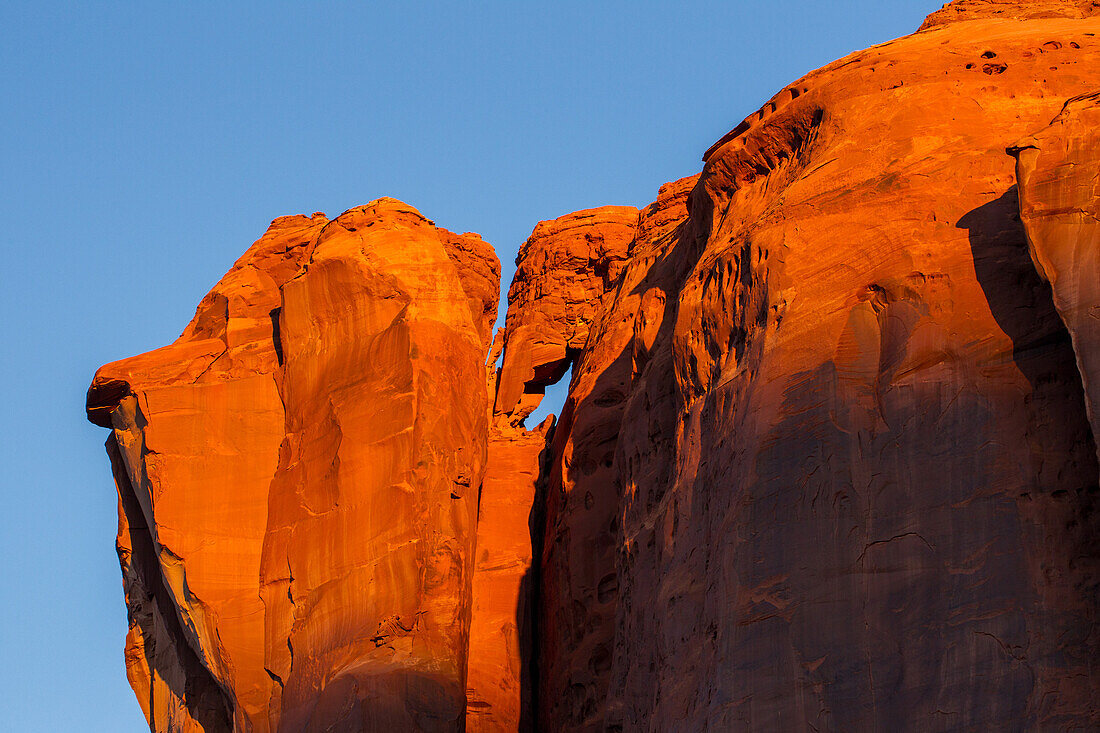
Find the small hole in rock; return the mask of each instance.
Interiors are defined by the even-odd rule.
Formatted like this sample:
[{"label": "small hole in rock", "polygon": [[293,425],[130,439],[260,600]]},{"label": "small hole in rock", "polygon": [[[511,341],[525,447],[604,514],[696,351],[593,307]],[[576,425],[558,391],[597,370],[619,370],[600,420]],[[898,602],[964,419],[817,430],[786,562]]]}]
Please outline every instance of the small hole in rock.
[{"label": "small hole in rock", "polygon": [[559,418],[568,395],[572,372],[572,364],[557,382],[547,387],[543,398],[536,409],[525,419],[524,424],[529,429],[540,424],[551,412]]}]

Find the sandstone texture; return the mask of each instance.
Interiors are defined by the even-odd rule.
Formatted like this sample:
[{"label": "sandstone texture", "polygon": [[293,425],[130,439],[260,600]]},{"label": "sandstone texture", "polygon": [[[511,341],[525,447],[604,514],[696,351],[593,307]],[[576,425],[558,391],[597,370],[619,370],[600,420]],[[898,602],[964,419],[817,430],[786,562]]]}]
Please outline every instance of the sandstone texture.
[{"label": "sandstone texture", "polygon": [[931,14],[922,25],[920,31],[959,21],[979,19],[1017,20],[1025,20],[1059,18],[1085,18],[1100,15],[1100,3],[1095,0],[1045,0],[1030,2],[1015,0],[960,0],[947,4],[940,10]]},{"label": "sandstone texture", "polygon": [[633,240],[637,210],[631,207],[611,206],[570,214],[553,221],[541,222],[521,248],[517,257],[517,270],[508,293],[508,306],[503,345],[503,359],[496,391],[494,414],[512,416],[514,422],[520,423],[540,403],[545,386],[560,379],[572,359],[588,342],[590,325],[602,296],[618,278]]},{"label": "sandstone texture", "polygon": [[529,519],[539,491],[540,467],[552,421],[548,420],[531,432],[498,418],[490,425],[487,466],[481,489],[473,586],[473,604],[469,648],[466,730],[470,733],[529,730],[534,728],[533,687],[535,572]]},{"label": "sandstone texture", "polygon": [[1100,159],[1100,96],[1099,92],[1071,99],[1049,126],[1011,147],[1009,152],[1016,157],[1022,219],[1027,234],[1031,255],[1040,276],[1051,284],[1054,304],[1073,340],[1086,398],[1086,404],[1094,436],[1100,426],[1100,332]]},{"label": "sandstone texture", "polygon": [[153,730],[444,730],[457,728],[463,716],[478,494],[486,459],[487,429],[484,358],[496,306],[500,263],[477,236],[446,233],[400,202],[382,199],[329,221],[321,216],[280,218],[204,299],[192,324],[174,345],[100,368],[89,392],[89,416],[114,430],[109,444],[121,500],[119,544],[132,623],[127,643],[127,669]]},{"label": "sandstone texture", "polygon": [[[593,720],[601,728],[612,662],[618,578],[615,568],[618,550],[619,487],[613,459],[631,381],[645,364],[659,324],[665,294],[635,276],[641,267],[662,258],[678,221],[685,219],[687,197],[695,178],[663,186],[658,202],[631,217],[631,260],[613,289],[605,285],[597,312],[586,316],[587,344],[574,363],[570,392],[555,432],[545,471],[547,486],[537,521],[541,533],[538,716],[545,729],[571,729]],[[515,284],[509,298],[509,313],[518,307],[549,309],[568,320],[568,316],[552,299],[520,300]],[[581,247],[585,241],[597,238],[591,230],[602,226],[594,221],[584,229],[571,229],[573,241],[560,247]],[[522,249],[516,283],[531,271]],[[544,273],[541,278],[553,281],[568,275],[569,263],[557,263],[565,274]]]},{"label": "sandstone texture", "polygon": [[[1100,729],[1100,493],[1096,436],[1100,401],[1100,3],[961,0],[931,14],[917,33],[849,55],[788,85],[704,153],[701,173],[664,185],[648,207],[602,206],[539,223],[519,251],[503,328],[491,337],[499,290],[497,257],[478,236],[447,233],[401,202],[383,199],[341,215],[280,218],[203,300],[193,322],[172,346],[101,367],[88,393],[88,419],[113,430],[107,445],[119,491],[119,550],[130,617],[126,669],[153,731],[1059,731]],[[527,425],[546,389],[570,374],[561,416]]]},{"label": "sandstone texture", "polygon": [[936,27],[847,57],[794,83],[709,150],[672,257],[680,262],[648,363],[630,387],[612,466],[620,489],[617,624],[608,698],[591,706],[581,692],[567,725],[592,730],[608,724],[628,730],[1084,730],[1098,726],[1097,684],[1089,669],[1096,656],[1096,460],[1073,349],[1028,255],[1007,145],[1048,122],[1066,98],[1090,91],[1096,79],[1098,19],[978,17]]}]

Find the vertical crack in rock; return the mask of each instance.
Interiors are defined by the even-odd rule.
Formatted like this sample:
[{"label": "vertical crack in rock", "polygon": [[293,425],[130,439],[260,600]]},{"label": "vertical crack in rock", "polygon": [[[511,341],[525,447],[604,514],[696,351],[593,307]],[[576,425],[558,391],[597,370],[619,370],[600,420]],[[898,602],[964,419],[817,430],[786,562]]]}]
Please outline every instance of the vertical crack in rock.
[{"label": "vertical crack in rock", "polygon": [[[476,664],[479,676],[493,680],[484,686],[493,693],[471,700],[466,721],[469,730],[554,729],[541,710],[542,701],[551,699],[544,689],[546,653],[542,632],[546,607],[544,543],[546,505],[558,491],[552,466],[559,449],[556,437],[561,425],[570,422],[571,406],[567,400],[556,426],[551,416],[530,431],[523,427],[526,419],[541,401],[546,387],[560,380],[589,338],[589,331],[602,299],[617,283],[634,240],[639,211],[631,207],[606,207],[578,212],[537,226],[518,253],[516,274],[509,290],[506,324],[489,359],[495,365],[497,353],[502,352],[500,370],[490,370],[490,383],[495,386],[490,435],[490,460],[486,488],[495,487],[483,496],[479,535],[479,566],[486,565],[485,584],[494,583],[490,568],[504,559],[525,569],[518,590],[507,572],[497,575],[496,584],[508,584],[509,591],[492,594],[509,600],[519,593],[518,603],[479,612],[475,607],[474,630],[483,625],[478,618],[514,618],[514,625],[522,629],[519,660],[502,660],[499,640],[489,644],[475,633],[471,645],[471,675]],[[507,483],[513,484],[511,509],[484,497],[501,496]],[[484,595],[475,588],[475,604]]]}]

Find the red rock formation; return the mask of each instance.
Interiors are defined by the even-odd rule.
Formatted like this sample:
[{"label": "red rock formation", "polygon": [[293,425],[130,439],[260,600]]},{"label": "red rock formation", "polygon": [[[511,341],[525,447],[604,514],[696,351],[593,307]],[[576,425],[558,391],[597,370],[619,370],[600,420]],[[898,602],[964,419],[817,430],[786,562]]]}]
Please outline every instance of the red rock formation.
[{"label": "red rock formation", "polygon": [[[499,270],[484,242],[437,229],[409,208],[387,199],[340,216],[280,219],[201,304],[194,322],[173,346],[104,367],[89,391],[89,418],[115,430],[108,444],[120,493],[119,548],[131,618],[127,670],[155,731],[166,730],[712,730],[1088,730],[1100,728],[1098,601],[1100,514],[1095,432],[1097,237],[1100,8],[1094,3],[960,0],[931,15],[918,33],[850,55],[789,85],[707,151],[701,174],[664,186],[649,208],[603,207],[540,223],[519,253],[505,327],[485,366]],[[571,389],[560,419],[527,431],[524,419],[572,365]],[[1006,146],[1017,155],[1018,192]]]},{"label": "red rock formation", "polygon": [[[634,240],[639,211],[631,207],[605,207],[571,214],[537,226],[517,256],[517,270],[508,294],[509,309],[503,339],[503,359],[497,382],[492,447],[518,441],[529,446],[527,461],[546,443],[542,434],[548,425],[527,434],[521,424],[541,400],[545,386],[560,379],[574,355],[591,341],[590,328],[604,296],[618,279]],[[545,705],[556,707],[565,702],[576,664],[586,665],[590,645],[584,641],[590,630],[585,624],[575,625],[571,609],[594,590],[598,581],[576,571],[574,578],[562,578],[552,571],[540,583],[538,628],[555,629],[553,638],[540,634],[539,696]],[[612,559],[603,555],[613,550],[613,542],[573,549],[577,554],[602,557],[602,563],[574,563],[574,567],[598,567]],[[601,626],[595,635],[609,642],[613,613],[595,622]],[[545,571],[562,566],[544,555],[539,566]],[[614,499],[600,510],[613,515],[616,505]],[[549,503],[555,506],[559,490],[550,491]],[[541,511],[534,519],[537,530],[543,530]],[[546,720],[544,709],[538,711],[538,721]],[[538,469],[538,463],[528,463],[529,469]],[[553,557],[557,552],[552,546],[547,552]],[[558,455],[560,448],[555,444],[553,454]],[[567,406],[563,419],[571,412]]]},{"label": "red rock formation", "polygon": [[193,321],[173,345],[101,368],[88,394],[89,418],[115,430],[108,443],[120,496],[119,550],[130,615],[126,669],[153,730],[225,730],[211,721],[232,720],[236,727],[268,730],[267,706],[274,682],[265,669],[264,608],[261,598],[260,562],[266,527],[268,486],[278,466],[284,419],[275,374],[278,356],[272,330],[281,288],[298,270],[328,220],[318,216],[279,218],[201,302]]},{"label": "red rock formation", "polygon": [[940,10],[931,14],[922,25],[920,31],[960,21],[978,19],[1023,20],[1058,18],[1072,18],[1079,19],[1100,15],[1100,3],[1095,0],[1045,0],[1029,2],[1018,0],[959,0],[947,4]]},{"label": "red rock formation", "polygon": [[529,517],[537,496],[540,461],[551,425],[550,418],[530,432],[499,417],[490,425],[487,466],[481,489],[473,592],[473,605],[469,647],[466,733],[531,730],[535,713],[532,709],[533,613],[535,575]]},{"label": "red rock formation", "polygon": [[[550,730],[667,729],[986,729],[1097,725],[1087,661],[1095,655],[1095,549],[1088,544],[1100,526],[1092,507],[1097,468],[1069,343],[1027,258],[1010,167],[1000,149],[1092,83],[1096,21],[1064,20],[1084,15],[1020,8],[1002,20],[999,8],[955,7],[966,23],[929,22],[926,32],[845,58],[787,88],[708,151],[687,218],[659,199],[670,220],[648,248],[639,232],[618,286],[593,318],[588,342],[576,357],[569,399],[554,437],[548,481],[540,606],[540,723]],[[618,613],[618,629],[610,649],[607,613]]]},{"label": "red rock formation", "polygon": [[119,546],[132,621],[126,658],[132,681],[154,730],[227,730],[230,719],[234,730],[430,730],[460,727],[465,705],[466,656],[477,503],[486,450],[486,394],[479,389],[498,286],[499,266],[490,248],[475,236],[446,233],[400,202],[383,199],[329,221],[320,215],[279,219],[204,300],[192,324],[174,345],[101,368],[89,392],[89,417],[114,429],[110,442],[122,505]]},{"label": "red rock formation", "polygon": [[518,252],[516,272],[508,293],[508,305],[502,362],[496,395],[495,414],[509,416],[518,425],[541,401],[545,386],[560,379],[572,358],[587,342],[589,325],[602,296],[615,282],[629,253],[638,211],[632,207],[608,206],[574,213],[538,225]]},{"label": "red rock formation", "polygon": [[[647,358],[645,343],[652,345],[665,296],[654,287],[639,288],[641,273],[666,254],[677,225],[686,216],[685,202],[694,177],[662,187],[658,201],[638,214],[635,210],[615,212],[624,215],[621,239],[631,259],[618,267],[615,280],[585,283],[593,296],[589,310],[563,309],[561,298],[523,298],[517,284],[576,279],[573,262],[540,257],[538,247],[547,245],[538,228],[521,253],[509,303],[510,333],[517,341],[525,333],[512,324],[536,321],[557,323],[556,332],[567,331],[575,320],[589,338],[574,367],[569,396],[553,438],[544,507],[539,610],[539,721],[546,729],[575,730],[587,722],[601,730],[612,656],[618,578],[615,571],[618,532],[619,492],[612,464],[624,406],[633,379]],[[554,247],[561,252],[584,247],[590,241],[611,238],[602,233],[608,224],[594,217],[580,225],[561,229]],[[570,216],[561,221],[575,223]]]},{"label": "red rock formation", "polygon": [[1049,119],[1065,99],[1094,85],[1100,20],[975,20],[940,26],[842,59],[786,88],[708,152],[683,233],[668,258],[680,261],[647,365],[631,386],[613,465],[622,494],[618,618],[606,715],[585,725],[655,730],[979,730],[1095,728],[1096,679],[1088,671],[1097,654],[1095,553],[1087,541],[1099,531],[1096,458],[1068,339],[1026,255],[1012,172],[1001,148]]},{"label": "red rock formation", "polygon": [[1086,403],[1094,436],[1100,427],[1100,299],[1100,92],[1071,99],[1049,126],[1013,146],[1010,151],[1017,159],[1017,178],[1019,182],[1021,211],[1032,258],[1041,277],[1052,285],[1054,305],[1072,337],[1086,397]]}]

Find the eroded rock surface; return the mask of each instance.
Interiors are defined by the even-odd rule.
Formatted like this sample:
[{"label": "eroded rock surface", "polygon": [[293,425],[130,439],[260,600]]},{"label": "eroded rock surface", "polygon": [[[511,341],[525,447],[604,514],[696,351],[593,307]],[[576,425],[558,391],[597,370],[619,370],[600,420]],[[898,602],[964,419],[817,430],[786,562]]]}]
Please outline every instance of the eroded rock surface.
[{"label": "eroded rock surface", "polygon": [[[705,152],[702,173],[663,186],[651,206],[594,208],[539,224],[520,250],[505,325],[490,348],[500,269],[484,241],[443,231],[400,202],[381,200],[330,221],[322,216],[281,218],[203,301],[193,322],[173,346],[103,367],[89,391],[89,418],[114,430],[108,443],[120,496],[119,550],[131,619],[127,670],[154,730],[754,731],[1090,730],[1099,728],[1100,495],[1096,449],[1096,341],[1100,9],[1095,2],[960,0],[931,15],[918,33],[850,55],[789,85]],[[572,368],[569,394],[559,420],[526,426],[544,391]]]},{"label": "eroded rock surface", "polygon": [[627,398],[614,464],[622,493],[618,617],[605,724],[644,729],[743,730],[799,728],[837,730],[1083,729],[1097,726],[1096,687],[1088,671],[1096,653],[1096,460],[1070,343],[1027,256],[1012,170],[1001,146],[1048,120],[1066,98],[1089,90],[1095,81],[1097,19],[992,20],[953,23],[854,54],[792,84],[709,151],[676,258],[691,264],[677,284],[650,360]]},{"label": "eroded rock surface", "polygon": [[588,340],[590,324],[602,296],[617,281],[633,240],[637,211],[634,207],[610,206],[568,214],[558,219],[539,223],[518,253],[516,273],[508,292],[508,306],[503,346],[503,358],[496,393],[495,414],[512,416],[514,422],[521,422],[541,401],[544,387],[560,379],[573,356],[582,349]]},{"label": "eroded rock surface", "polygon": [[1100,92],[1071,99],[1049,126],[1013,146],[1009,152],[1016,156],[1022,218],[1028,237],[1032,258],[1040,275],[1052,285],[1054,304],[1073,338],[1094,435],[1100,425],[1100,266]]},{"label": "eroded rock surface", "polygon": [[1096,460],[1071,344],[1027,253],[1011,164],[1002,147],[1048,121],[1063,101],[1095,85],[1097,19],[1017,5],[1011,14],[977,12],[841,60],[792,84],[710,149],[688,204],[646,248],[637,234],[620,281],[594,318],[588,343],[576,357],[570,395],[554,437],[547,491],[540,610],[540,722],[550,730],[861,730],[1070,729],[1097,725],[1089,660],[1096,656]]},{"label": "eroded rock surface", "polygon": [[491,733],[534,729],[534,634],[537,573],[535,566],[530,517],[539,493],[540,470],[552,422],[549,418],[532,431],[512,424],[499,415],[490,424],[487,467],[481,488],[473,592],[473,608],[470,634],[466,726],[467,733]]},{"label": "eroded rock surface", "polygon": [[960,21],[984,19],[1013,20],[1025,20],[1059,18],[1072,18],[1079,19],[1100,15],[1100,3],[1095,0],[1045,0],[1029,2],[1018,0],[959,0],[947,4],[940,10],[929,15],[920,28],[924,30]]},{"label": "eroded rock surface", "polygon": [[[602,729],[613,655],[618,578],[616,571],[619,530],[620,487],[613,464],[625,403],[634,380],[647,363],[662,318],[670,275],[683,265],[667,257],[686,217],[686,199],[696,179],[688,178],[663,187],[656,202],[632,217],[631,255],[614,287],[606,290],[587,324],[590,334],[574,365],[569,395],[556,428],[547,466],[547,485],[539,525],[542,531],[539,640],[539,719],[546,729],[581,729],[585,724]],[[591,235],[581,229],[573,232],[582,242]],[[528,307],[543,308],[553,304],[535,302]],[[662,273],[646,278],[653,269]]]},{"label": "eroded rock surface", "polygon": [[400,202],[383,199],[329,221],[322,216],[280,218],[211,292],[180,339],[170,347],[102,367],[89,392],[89,417],[114,429],[109,442],[123,507],[119,542],[131,614],[127,668],[155,730],[224,730],[223,718],[237,730],[430,730],[459,728],[463,716],[477,505],[487,446],[484,355],[496,305],[499,265],[490,247],[475,236],[446,233]]}]

